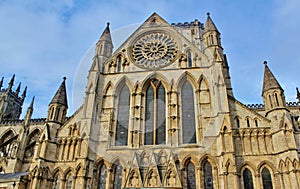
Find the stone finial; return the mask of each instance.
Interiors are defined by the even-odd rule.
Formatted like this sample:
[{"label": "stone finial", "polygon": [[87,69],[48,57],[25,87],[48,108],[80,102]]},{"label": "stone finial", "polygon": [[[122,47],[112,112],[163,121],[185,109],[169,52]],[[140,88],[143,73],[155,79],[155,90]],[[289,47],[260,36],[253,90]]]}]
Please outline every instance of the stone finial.
[{"label": "stone finial", "polygon": [[18,96],[20,92],[21,84],[21,82],[20,82],[16,90],[16,96]]},{"label": "stone finial", "polygon": [[27,86],[26,86],[22,94],[22,98],[21,99],[23,103],[24,101],[26,96],[27,90]]},{"label": "stone finial", "polygon": [[15,75],[14,73],[9,83],[9,85],[7,89],[9,91],[11,91],[12,87],[14,84]]},{"label": "stone finial", "polygon": [[267,61],[266,60],[262,63],[265,65],[267,65]]}]

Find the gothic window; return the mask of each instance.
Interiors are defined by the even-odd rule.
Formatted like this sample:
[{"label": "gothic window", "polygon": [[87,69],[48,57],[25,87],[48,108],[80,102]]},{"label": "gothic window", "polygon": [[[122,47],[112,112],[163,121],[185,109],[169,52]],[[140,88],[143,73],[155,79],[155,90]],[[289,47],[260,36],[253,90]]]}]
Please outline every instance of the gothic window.
[{"label": "gothic window", "polygon": [[105,189],[106,187],[106,182],[107,170],[105,164],[102,164],[100,168],[98,182],[98,188],[96,189]]},{"label": "gothic window", "polygon": [[67,182],[67,186],[66,189],[71,189],[72,187],[73,181],[74,179],[72,175],[71,174],[68,178]]},{"label": "gothic window", "polygon": [[236,119],[236,122],[237,128],[240,128],[240,121],[238,117],[234,118]]},{"label": "gothic window", "polygon": [[246,118],[247,125],[248,129],[250,126],[250,122],[249,118]]},{"label": "gothic window", "polygon": [[122,62],[122,58],[120,54],[117,58],[117,72],[120,72],[121,70]]},{"label": "gothic window", "polygon": [[147,145],[156,145],[165,144],[166,136],[165,131],[166,127],[165,112],[165,90],[161,82],[155,79],[150,82],[150,83],[147,89],[146,94],[145,123],[144,144]]},{"label": "gothic window", "polygon": [[0,157],[13,157],[15,154],[17,146],[16,140],[18,136],[19,135],[14,135],[13,131],[10,130],[4,134],[0,140]]},{"label": "gothic window", "polygon": [[204,188],[207,189],[213,189],[213,180],[212,167],[211,165],[207,160],[204,164],[203,171],[204,169]]},{"label": "gothic window", "polygon": [[187,182],[187,189],[196,189],[196,185],[195,172],[195,168],[192,162],[189,162],[187,165],[186,170],[187,178],[186,176]]},{"label": "gothic window", "polygon": [[276,92],[275,94],[276,106],[279,106],[278,96]]},{"label": "gothic window", "polygon": [[263,189],[273,189],[272,182],[271,174],[270,173],[268,169],[267,168],[263,168],[262,173]]},{"label": "gothic window", "polygon": [[270,107],[273,108],[271,96],[269,94],[268,98],[269,96]]},{"label": "gothic window", "polygon": [[39,139],[40,133],[38,129],[35,130],[29,135],[27,143],[25,149],[25,157],[27,158],[31,158],[33,156],[34,152],[34,148],[37,140]]},{"label": "gothic window", "polygon": [[196,143],[196,134],[195,121],[194,102],[194,94],[193,89],[191,85],[187,80],[183,85],[182,87],[181,96],[182,118],[182,139],[184,144],[195,143]]},{"label": "gothic window", "polygon": [[190,51],[188,51],[187,54],[187,59],[188,67],[192,67],[192,55]]},{"label": "gothic window", "polygon": [[244,189],[254,189],[252,174],[250,170],[246,168],[243,172],[243,173]]},{"label": "gothic window", "polygon": [[212,34],[210,36],[209,34],[210,45],[214,45],[214,38]]},{"label": "gothic window", "polygon": [[54,176],[53,187],[51,188],[56,189],[60,189],[60,177],[58,173],[57,173],[55,177]]},{"label": "gothic window", "polygon": [[258,120],[255,120],[255,126],[258,127]]},{"label": "gothic window", "polygon": [[128,133],[129,120],[130,106],[130,93],[129,88],[125,85],[124,85],[121,90],[119,94],[118,105],[117,123],[116,127],[115,144],[117,146],[125,146],[127,145]]},{"label": "gothic window", "polygon": [[114,176],[113,189],[121,189],[122,183],[122,166],[118,163],[120,162],[117,162],[114,168]]}]

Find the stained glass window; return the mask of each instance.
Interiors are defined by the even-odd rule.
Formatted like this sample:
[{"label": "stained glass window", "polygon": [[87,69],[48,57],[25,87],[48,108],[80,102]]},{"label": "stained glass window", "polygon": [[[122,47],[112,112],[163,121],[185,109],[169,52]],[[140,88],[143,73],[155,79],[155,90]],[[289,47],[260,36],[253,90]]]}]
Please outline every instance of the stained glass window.
[{"label": "stained glass window", "polygon": [[204,173],[204,188],[207,189],[213,189],[213,180],[212,167],[211,165],[207,160],[204,164],[204,169],[203,167]]},{"label": "stained glass window", "polygon": [[120,93],[119,94],[118,110],[117,121],[116,131],[115,140],[115,145],[118,146],[125,146],[127,145],[128,131],[129,122],[130,102],[130,92],[127,86],[125,84],[122,88]]},{"label": "stained glass window", "polygon": [[152,80],[149,85],[146,92],[145,124],[144,143],[146,145],[156,145],[165,144],[166,136],[165,132],[166,127],[165,114],[165,90],[163,86],[160,81],[156,80]]},{"label": "stained glass window", "polygon": [[102,164],[100,168],[98,182],[98,188],[96,189],[105,189],[106,187],[106,180],[107,170],[105,164]]},{"label": "stained glass window", "polygon": [[59,189],[60,187],[60,177],[58,173],[55,177],[53,185],[53,189]]},{"label": "stained glass window", "polygon": [[262,172],[263,188],[264,189],[273,189],[272,182],[271,174],[270,173],[268,169],[267,168],[263,168]]},{"label": "stained glass window", "polygon": [[189,162],[187,165],[187,189],[196,189],[195,171],[195,170],[194,166],[192,162]]},{"label": "stained glass window", "polygon": [[122,167],[118,162],[115,166],[114,171],[114,178],[113,189],[121,189],[122,181]]},{"label": "stained glass window", "polygon": [[249,169],[245,169],[243,173],[244,189],[254,189],[253,182],[252,174]]},{"label": "stained glass window", "polygon": [[73,180],[73,176],[71,175],[70,175],[67,181],[67,189],[71,189],[72,187]]},{"label": "stained glass window", "polygon": [[195,124],[194,95],[193,89],[191,85],[188,81],[187,81],[183,84],[181,93],[182,121],[182,139],[184,144],[192,143],[196,143],[196,131]]}]

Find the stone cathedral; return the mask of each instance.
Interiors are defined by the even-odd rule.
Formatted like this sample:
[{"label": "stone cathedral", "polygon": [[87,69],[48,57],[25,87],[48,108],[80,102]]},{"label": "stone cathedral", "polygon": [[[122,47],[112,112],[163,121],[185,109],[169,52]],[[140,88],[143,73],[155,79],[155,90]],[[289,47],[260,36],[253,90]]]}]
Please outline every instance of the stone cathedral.
[{"label": "stone cathedral", "polygon": [[6,86],[3,77],[0,83],[0,189],[147,189],[151,188],[164,189],[261,189],[300,188],[300,168],[299,164],[300,136],[300,92],[296,91],[297,102],[286,102],[283,89],[265,61],[264,64],[264,78],[262,82],[262,104],[247,105],[234,98],[228,64],[221,42],[220,33],[208,13],[205,23],[198,21],[170,24],[154,12],[118,49],[114,50],[110,30],[108,24],[95,46],[95,54],[91,62],[83,105],[67,118],[68,103],[65,77],[49,104],[47,118],[33,119],[34,98],[22,120],[20,116],[27,89],[21,92],[21,87],[14,88],[15,75]]}]

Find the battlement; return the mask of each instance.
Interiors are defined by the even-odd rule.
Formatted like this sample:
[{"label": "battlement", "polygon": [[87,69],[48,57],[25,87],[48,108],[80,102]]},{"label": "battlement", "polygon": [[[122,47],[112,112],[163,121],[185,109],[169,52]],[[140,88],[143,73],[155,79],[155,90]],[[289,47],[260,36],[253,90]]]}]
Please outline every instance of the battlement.
[{"label": "battlement", "polygon": [[182,22],[176,23],[171,23],[172,26],[176,27],[187,28],[191,28],[197,26],[201,28],[202,29],[204,28],[204,24],[199,21],[197,20],[199,19],[194,19],[196,20],[191,22],[187,22],[181,23]]}]

